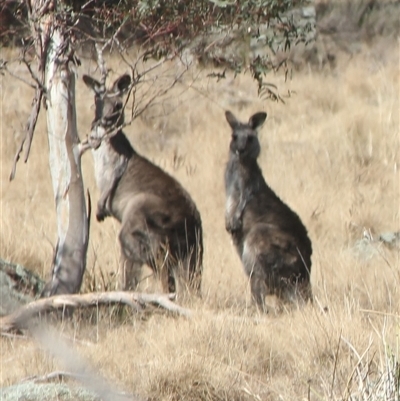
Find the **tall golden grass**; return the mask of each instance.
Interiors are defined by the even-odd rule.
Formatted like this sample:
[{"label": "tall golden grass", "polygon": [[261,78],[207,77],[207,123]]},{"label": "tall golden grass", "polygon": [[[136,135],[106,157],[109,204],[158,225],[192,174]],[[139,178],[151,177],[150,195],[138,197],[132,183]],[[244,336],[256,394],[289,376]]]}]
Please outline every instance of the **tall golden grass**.
[{"label": "tall golden grass", "polygon": [[[202,215],[205,245],[203,299],[187,301],[196,312],[190,320],[155,314],[144,318],[129,314],[123,322],[116,321],[112,312],[101,312],[89,321],[78,317],[59,328],[102,373],[127,390],[160,400],[343,400],[370,388],[378,396],[380,380],[395,360],[399,364],[400,275],[399,250],[365,238],[366,231],[375,239],[384,231],[396,232],[400,230],[399,67],[397,56],[383,64],[363,53],[333,72],[299,71],[289,83],[280,75],[269,77],[277,85],[286,103],[275,103],[258,98],[255,83],[246,75],[215,82],[204,73],[188,88],[188,79],[177,85],[168,103],[149,111],[127,128],[126,132],[135,148],[175,176],[191,193]],[[300,216],[308,229],[313,245],[312,284],[316,302],[311,306],[274,315],[260,315],[251,306],[248,282],[224,226],[224,204],[223,171],[227,158],[230,130],[224,118],[224,109],[230,109],[244,120],[257,111],[266,110],[269,118],[260,132],[262,151],[260,162],[267,182]],[[25,265],[43,276],[49,273],[56,232],[54,204],[47,160],[48,149],[44,114],[39,121],[28,164],[19,163],[15,182],[8,182],[13,156],[24,134],[24,125],[29,112],[32,93],[24,84],[4,75],[1,79],[1,196],[0,257]],[[84,290],[114,289],[118,267],[118,223],[109,218],[105,223],[92,222],[87,268]],[[41,352],[32,341],[1,337],[0,387],[15,383],[24,377],[53,371],[60,364]],[[88,132],[93,115],[92,95],[79,80],[77,86],[78,126],[81,138]],[[95,203],[98,196],[94,180],[91,154],[83,157],[84,178]],[[158,288],[149,277],[141,285],[145,292]],[[86,61],[80,69],[80,75],[93,70],[93,65]]]}]

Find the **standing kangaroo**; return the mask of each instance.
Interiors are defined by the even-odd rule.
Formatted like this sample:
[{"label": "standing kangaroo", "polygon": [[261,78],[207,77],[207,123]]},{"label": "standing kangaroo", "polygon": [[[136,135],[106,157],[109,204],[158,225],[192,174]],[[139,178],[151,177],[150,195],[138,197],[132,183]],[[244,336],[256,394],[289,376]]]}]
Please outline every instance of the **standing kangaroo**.
[{"label": "standing kangaroo", "polygon": [[143,264],[148,264],[160,277],[164,291],[176,292],[176,278],[183,278],[190,289],[198,293],[201,285],[203,247],[201,218],[194,202],[184,188],[172,177],[135,151],[120,127],[124,121],[123,95],[127,92],[131,84],[130,75],[123,75],[115,81],[111,88],[106,90],[105,85],[85,74],[82,81],[95,92],[95,117],[88,140],[94,159],[96,180],[100,193],[96,216],[99,222],[108,216],[114,216],[121,224],[119,239],[122,251],[122,276],[121,285],[124,290],[134,290],[138,284]]},{"label": "standing kangaroo", "polygon": [[247,124],[239,122],[231,112],[227,111],[225,115],[232,130],[232,136],[230,144],[229,157],[225,173],[225,186],[227,198],[225,219],[226,229],[231,235],[235,246],[241,258],[245,272],[249,276],[252,296],[259,308],[265,309],[265,295],[275,295],[282,301],[311,300],[312,296],[310,281],[310,277],[312,246],[305,227],[296,213],[283,203],[265,181],[257,161],[260,151],[260,145],[257,134],[257,130],[266,120],[267,114],[263,112],[257,113],[251,116]]}]

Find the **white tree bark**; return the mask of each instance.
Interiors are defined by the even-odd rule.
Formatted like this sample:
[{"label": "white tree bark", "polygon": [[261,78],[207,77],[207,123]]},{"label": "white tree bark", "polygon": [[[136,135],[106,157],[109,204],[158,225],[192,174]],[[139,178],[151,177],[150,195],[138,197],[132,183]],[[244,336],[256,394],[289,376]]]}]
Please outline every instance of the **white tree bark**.
[{"label": "white tree bark", "polygon": [[[43,292],[44,297],[59,294],[70,294],[78,292],[80,288],[86,264],[86,256],[88,243],[89,223],[86,209],[83,183],[81,171],[81,157],[79,149],[79,139],[77,131],[75,103],[75,75],[73,69],[73,53],[70,47],[70,33],[67,26],[62,23],[57,22],[54,16],[58,3],[54,0],[50,4],[50,11],[39,14],[40,22],[36,26],[40,28],[42,40],[42,64],[45,59],[44,85],[46,92],[47,119],[49,150],[49,161],[56,208],[58,238],[52,268],[52,275]],[[34,0],[32,8],[38,12],[49,4],[49,0]]]}]

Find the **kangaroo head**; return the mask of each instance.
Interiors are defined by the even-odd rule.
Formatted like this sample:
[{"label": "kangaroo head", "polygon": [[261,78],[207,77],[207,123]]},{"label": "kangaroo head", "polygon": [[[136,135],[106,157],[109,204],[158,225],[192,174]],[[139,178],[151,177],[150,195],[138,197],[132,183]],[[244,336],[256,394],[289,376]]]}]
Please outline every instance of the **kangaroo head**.
[{"label": "kangaroo head", "polygon": [[92,123],[90,138],[93,141],[101,141],[105,134],[123,124],[124,120],[123,103],[123,96],[128,90],[131,84],[131,77],[126,74],[118,78],[109,89],[106,89],[105,84],[101,83],[95,79],[87,75],[83,75],[83,81],[88,87],[94,91],[95,97],[95,117]]},{"label": "kangaroo head", "polygon": [[230,152],[237,156],[240,160],[251,159],[255,159],[259,156],[260,150],[260,144],[258,138],[257,128],[263,124],[267,116],[266,112],[260,112],[252,115],[247,123],[242,123],[236,119],[232,112],[226,110],[225,116],[232,130],[232,135],[230,145]]}]

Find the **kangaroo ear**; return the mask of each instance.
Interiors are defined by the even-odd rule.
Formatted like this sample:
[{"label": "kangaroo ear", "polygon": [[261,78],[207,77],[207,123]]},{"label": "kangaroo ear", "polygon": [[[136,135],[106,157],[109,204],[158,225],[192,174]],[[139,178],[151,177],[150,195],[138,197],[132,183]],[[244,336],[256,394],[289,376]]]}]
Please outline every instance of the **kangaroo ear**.
[{"label": "kangaroo ear", "polygon": [[259,112],[251,116],[248,123],[250,127],[254,130],[261,126],[265,121],[267,117],[267,113],[263,112]]},{"label": "kangaroo ear", "polygon": [[116,94],[121,95],[125,93],[129,88],[131,84],[131,77],[127,74],[125,74],[118,78],[114,83],[111,90],[113,92]]},{"label": "kangaroo ear", "polygon": [[83,75],[83,80],[85,84],[97,94],[104,92],[104,87],[95,79],[87,75]]},{"label": "kangaroo ear", "polygon": [[232,129],[233,129],[237,128],[240,123],[239,122],[233,114],[232,112],[228,111],[226,111],[225,114],[226,119]]}]

